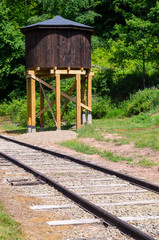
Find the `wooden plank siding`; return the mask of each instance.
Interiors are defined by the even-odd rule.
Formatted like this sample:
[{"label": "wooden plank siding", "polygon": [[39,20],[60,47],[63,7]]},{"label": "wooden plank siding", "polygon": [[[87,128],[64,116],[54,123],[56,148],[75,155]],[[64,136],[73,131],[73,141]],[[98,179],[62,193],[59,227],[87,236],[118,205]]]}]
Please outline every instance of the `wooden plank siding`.
[{"label": "wooden plank siding", "polygon": [[78,68],[91,69],[91,33],[88,31],[77,30],[45,29],[36,29],[33,31],[28,31],[26,35],[26,68],[29,69],[38,67],[45,68],[53,68],[51,67],[66,68],[70,67],[73,68]]}]

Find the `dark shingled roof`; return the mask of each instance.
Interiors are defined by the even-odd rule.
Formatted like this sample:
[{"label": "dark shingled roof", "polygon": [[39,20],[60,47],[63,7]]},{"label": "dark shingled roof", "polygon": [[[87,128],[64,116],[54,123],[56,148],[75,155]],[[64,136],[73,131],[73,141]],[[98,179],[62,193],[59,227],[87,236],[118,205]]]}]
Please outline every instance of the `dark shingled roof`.
[{"label": "dark shingled roof", "polygon": [[88,30],[93,31],[93,27],[89,26],[79,23],[69,20],[57,15],[57,16],[52,19],[51,19],[41,22],[35,24],[29,25],[25,27],[21,28],[22,33],[25,33],[27,31],[38,28],[44,28],[42,29],[47,28],[76,28]]}]

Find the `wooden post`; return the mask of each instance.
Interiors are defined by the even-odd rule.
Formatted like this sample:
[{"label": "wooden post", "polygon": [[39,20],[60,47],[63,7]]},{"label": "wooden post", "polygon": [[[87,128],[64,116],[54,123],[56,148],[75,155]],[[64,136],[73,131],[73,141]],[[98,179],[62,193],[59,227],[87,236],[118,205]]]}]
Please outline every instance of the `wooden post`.
[{"label": "wooden post", "polygon": [[[40,87],[40,110],[41,112],[44,108],[44,95],[42,90]],[[44,114],[43,112],[40,116],[40,131],[44,131]]]},{"label": "wooden post", "polygon": [[61,111],[60,96],[60,74],[56,74],[56,116],[57,130],[61,130]]},{"label": "wooden post", "polygon": [[80,129],[81,125],[81,89],[80,78],[80,74],[77,74],[76,77],[76,128],[79,129]]},{"label": "wooden post", "polygon": [[26,82],[27,80],[27,131],[29,134],[32,130],[31,123],[32,125],[31,118],[31,78],[27,78]]},{"label": "wooden post", "polygon": [[[87,98],[87,103],[88,107],[92,108],[91,97],[92,99],[92,76],[88,74],[88,87],[87,96],[88,100]],[[87,122],[88,124],[92,124],[92,114],[89,110],[87,113]]]},{"label": "wooden post", "polygon": [[32,132],[36,132],[36,103],[35,88],[35,79],[31,78],[31,115],[32,125],[31,123],[32,127]]},{"label": "wooden post", "polygon": [[[86,80],[85,76],[82,76],[81,80],[82,94],[81,98],[83,98],[81,100],[84,105],[86,101]],[[81,124],[85,124],[86,122],[85,110],[82,106],[81,120]]]}]

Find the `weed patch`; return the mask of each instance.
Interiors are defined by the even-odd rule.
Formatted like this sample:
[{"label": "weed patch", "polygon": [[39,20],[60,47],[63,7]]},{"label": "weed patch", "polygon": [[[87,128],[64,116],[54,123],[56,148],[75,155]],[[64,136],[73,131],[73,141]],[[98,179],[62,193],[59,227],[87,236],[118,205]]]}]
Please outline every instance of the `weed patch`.
[{"label": "weed patch", "polygon": [[138,166],[139,165],[143,167],[147,167],[156,166],[157,164],[153,162],[148,159],[142,159],[138,162]]},{"label": "weed patch", "polygon": [[102,152],[97,149],[98,148],[88,146],[88,145],[82,143],[74,140],[68,140],[70,141],[66,141],[59,144],[65,147],[67,147],[76,151],[79,152],[90,155],[97,154],[100,156],[105,158],[110,161],[115,162],[124,161],[131,162],[134,160],[131,158],[126,158],[122,156],[115,156],[112,152],[108,151],[106,151]]},{"label": "weed patch", "polygon": [[128,162],[132,162],[134,160],[131,158],[126,158],[122,156],[115,156],[112,152],[108,151],[105,151],[99,154],[101,155],[99,156],[107,158],[109,161],[115,162],[124,161]]},{"label": "weed patch", "polygon": [[80,142],[73,140],[69,140],[64,142],[63,142],[59,145],[63,145],[62,146],[70,148],[78,152],[79,152],[90,155],[97,154],[101,153],[99,151],[99,150],[93,147],[91,147]]},{"label": "weed patch", "polygon": [[14,239],[15,240],[22,240],[22,233],[19,227],[20,227],[20,225],[12,219],[10,217],[6,212],[4,208],[0,202],[0,239],[5,240],[10,240]]}]

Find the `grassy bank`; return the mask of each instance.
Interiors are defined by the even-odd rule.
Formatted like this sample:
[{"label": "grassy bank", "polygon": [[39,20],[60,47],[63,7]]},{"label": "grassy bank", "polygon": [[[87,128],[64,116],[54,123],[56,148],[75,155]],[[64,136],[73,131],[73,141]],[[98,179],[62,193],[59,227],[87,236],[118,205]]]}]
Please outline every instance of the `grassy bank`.
[{"label": "grassy bank", "polygon": [[20,228],[20,225],[16,222],[6,213],[6,208],[5,210],[1,202],[0,203],[0,239],[3,240],[21,240],[23,239],[22,234],[22,232]]},{"label": "grassy bank", "polygon": [[115,119],[106,119],[94,120],[92,125],[86,126],[85,126],[80,130],[78,132],[79,137],[91,137],[97,140],[98,141],[108,141],[111,139],[107,138],[108,139],[104,140],[103,134],[112,133],[110,134],[117,133],[123,138],[119,139],[114,139],[115,144],[120,145],[132,142],[134,142],[135,146],[138,147],[150,147],[156,150],[159,150],[159,114],[153,115],[147,114],[145,113],[131,118]]},{"label": "grassy bank", "polygon": [[[107,150],[104,151],[100,150],[100,142],[105,142],[105,148],[108,142],[112,141],[115,145],[119,146],[133,142],[137,148],[146,148],[144,147],[150,148],[154,150],[159,150],[159,123],[158,118],[159,120],[159,114],[152,115],[143,113],[131,118],[115,119],[107,119],[93,120],[93,125],[86,125],[81,128],[81,130],[78,130],[78,140],[68,141],[61,143],[62,146],[75,150],[75,151],[90,155],[92,154],[96,154],[99,156],[103,157],[107,160],[114,162],[119,162],[124,161],[130,164],[136,164],[142,167],[150,167],[154,166],[159,165],[159,161],[155,162],[151,161],[148,157],[137,156],[138,161],[134,161],[133,157],[124,157]],[[81,142],[81,138],[92,138],[98,142],[98,148],[93,146],[89,145],[89,141],[86,143]]]}]

